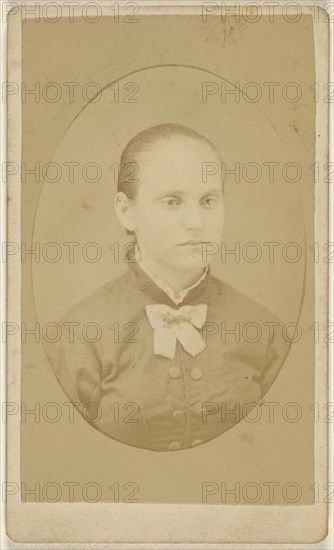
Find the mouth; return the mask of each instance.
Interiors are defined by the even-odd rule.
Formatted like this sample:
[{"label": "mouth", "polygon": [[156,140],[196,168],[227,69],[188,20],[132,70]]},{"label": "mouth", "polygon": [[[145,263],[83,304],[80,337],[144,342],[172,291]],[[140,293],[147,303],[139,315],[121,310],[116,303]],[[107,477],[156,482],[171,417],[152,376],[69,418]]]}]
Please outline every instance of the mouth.
[{"label": "mouth", "polygon": [[205,243],[203,241],[195,240],[189,240],[189,241],[182,243],[178,246],[201,246]]}]

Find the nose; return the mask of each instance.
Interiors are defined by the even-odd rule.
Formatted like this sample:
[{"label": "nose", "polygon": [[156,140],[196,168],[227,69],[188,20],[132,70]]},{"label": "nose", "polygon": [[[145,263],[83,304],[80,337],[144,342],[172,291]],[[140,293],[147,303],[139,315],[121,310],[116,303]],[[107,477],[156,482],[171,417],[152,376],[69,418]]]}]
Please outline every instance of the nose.
[{"label": "nose", "polygon": [[188,230],[201,230],[204,226],[204,218],[203,211],[200,205],[192,205],[194,206],[189,206],[184,210],[182,220],[184,228]]}]

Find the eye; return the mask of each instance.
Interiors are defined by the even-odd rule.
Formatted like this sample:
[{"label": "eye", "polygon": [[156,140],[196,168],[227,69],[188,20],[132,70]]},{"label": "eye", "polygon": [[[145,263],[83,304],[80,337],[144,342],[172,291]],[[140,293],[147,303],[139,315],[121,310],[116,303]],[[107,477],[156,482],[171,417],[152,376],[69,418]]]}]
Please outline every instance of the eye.
[{"label": "eye", "polygon": [[204,207],[209,208],[213,207],[216,204],[217,200],[215,197],[205,197],[207,198],[203,199],[202,203]]},{"label": "eye", "polygon": [[169,208],[172,208],[180,205],[181,203],[181,202],[178,198],[174,197],[166,197],[161,200],[161,201],[163,205]]}]

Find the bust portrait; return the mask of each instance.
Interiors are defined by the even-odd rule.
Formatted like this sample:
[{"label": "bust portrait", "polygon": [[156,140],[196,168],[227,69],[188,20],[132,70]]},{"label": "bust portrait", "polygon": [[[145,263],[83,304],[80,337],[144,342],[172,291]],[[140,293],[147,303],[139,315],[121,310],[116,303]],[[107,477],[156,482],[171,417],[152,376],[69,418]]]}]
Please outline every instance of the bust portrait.
[{"label": "bust portrait", "polygon": [[[275,315],[263,306],[212,275],[208,247],[222,239],[224,220],[224,190],[218,171],[203,178],[203,166],[207,163],[218,164],[221,160],[218,150],[208,139],[192,129],[179,124],[167,123],[146,129],[129,141],[121,155],[115,209],[119,222],[132,239],[133,245],[125,258],[127,269],[125,274],[111,280],[68,311],[62,321],[67,328],[58,344],[49,346],[49,357],[58,380],[70,399],[81,413],[91,408],[98,412],[91,425],[107,436],[126,444],[154,451],[176,451],[204,444],[236,425],[261,400],[276,378],[290,346],[282,337],[281,322]],[[101,329],[101,336],[96,342],[74,335],[74,324],[85,325],[93,320]],[[222,335],[221,326],[248,327],[248,338]],[[259,335],[251,331],[256,324],[267,328]]]}]

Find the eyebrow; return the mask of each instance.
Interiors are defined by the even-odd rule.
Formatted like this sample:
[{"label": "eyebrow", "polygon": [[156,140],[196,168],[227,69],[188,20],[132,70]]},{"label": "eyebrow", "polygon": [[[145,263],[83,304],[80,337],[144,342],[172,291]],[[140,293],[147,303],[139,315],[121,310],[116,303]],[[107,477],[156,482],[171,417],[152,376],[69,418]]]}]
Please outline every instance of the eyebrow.
[{"label": "eyebrow", "polygon": [[[184,192],[179,190],[171,190],[163,193],[159,194],[159,196],[164,197],[164,196],[175,195],[184,196],[188,194]],[[218,188],[213,188],[215,189],[208,190],[204,192],[200,195],[201,198],[208,195],[217,195],[221,193],[222,191],[222,189]]]}]

